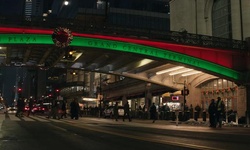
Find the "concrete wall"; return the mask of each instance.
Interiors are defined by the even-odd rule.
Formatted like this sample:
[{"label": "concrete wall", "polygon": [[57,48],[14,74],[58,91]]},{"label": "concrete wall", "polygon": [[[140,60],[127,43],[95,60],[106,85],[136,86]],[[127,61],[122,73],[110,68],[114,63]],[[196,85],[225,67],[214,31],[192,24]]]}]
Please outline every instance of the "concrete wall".
[{"label": "concrete wall", "polygon": [[180,0],[175,0],[170,2],[170,30],[173,31],[178,31],[181,29],[186,29],[189,33],[207,35],[211,35],[211,13],[208,12],[211,8],[212,4],[210,4],[210,1],[206,0],[190,0],[186,1]]},{"label": "concrete wall", "polygon": [[[186,1],[180,0],[174,0],[170,2],[170,30],[174,31],[178,31],[181,29],[185,29],[190,33],[194,33],[205,35],[212,35],[212,8],[214,1],[210,0],[190,0]],[[247,37],[250,37],[250,5],[249,0],[233,0],[231,2],[232,25],[233,39],[243,40]],[[242,15],[240,13],[240,9],[242,9]],[[240,6],[240,1],[241,1],[241,5]]]}]

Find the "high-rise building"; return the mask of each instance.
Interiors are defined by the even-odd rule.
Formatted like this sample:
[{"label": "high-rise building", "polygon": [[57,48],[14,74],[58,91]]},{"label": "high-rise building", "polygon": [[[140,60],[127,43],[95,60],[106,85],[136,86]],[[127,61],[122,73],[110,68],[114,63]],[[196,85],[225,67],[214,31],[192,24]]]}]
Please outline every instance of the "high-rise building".
[{"label": "high-rise building", "polygon": [[43,0],[25,0],[24,13],[25,18],[27,21],[31,21],[32,17],[35,16],[42,16],[43,12]]}]

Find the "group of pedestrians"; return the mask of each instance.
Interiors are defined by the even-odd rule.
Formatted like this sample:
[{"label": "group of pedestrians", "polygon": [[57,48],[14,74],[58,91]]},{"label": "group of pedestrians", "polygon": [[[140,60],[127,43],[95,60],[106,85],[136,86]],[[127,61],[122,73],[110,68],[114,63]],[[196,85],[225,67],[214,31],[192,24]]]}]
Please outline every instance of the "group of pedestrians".
[{"label": "group of pedestrians", "polygon": [[[132,120],[130,114],[129,102],[127,101],[124,105],[123,110],[124,108],[123,121],[125,121],[126,117],[129,121],[130,123]],[[114,118],[117,122],[118,120],[119,115],[118,110],[118,102],[116,102],[113,110],[114,114]]]},{"label": "group of pedestrians", "polygon": [[[129,102],[127,101],[124,105],[124,110],[123,121],[125,121],[126,117],[129,121],[130,123],[132,120],[130,114]],[[150,110],[150,117],[153,121],[153,123],[156,121],[157,117],[157,110],[154,102],[152,105],[152,107],[151,105],[149,112]],[[114,112],[114,118],[117,122],[118,120],[118,115],[119,117],[118,108],[118,102],[116,102],[113,110]]]},{"label": "group of pedestrians", "polygon": [[[64,101],[61,102],[61,103],[58,101],[53,101],[52,104],[51,109],[47,117],[48,118],[60,119],[67,118],[67,114],[66,110],[67,110],[66,102]],[[73,119],[77,120],[79,117],[80,109],[79,104],[76,98],[75,98],[71,101],[70,106],[70,115],[71,119]]]},{"label": "group of pedestrians", "polygon": [[214,99],[212,99],[208,109],[209,115],[210,127],[216,128],[217,126],[221,128],[222,126],[222,121],[224,117],[225,113],[225,105],[223,101],[222,102],[221,97],[218,97],[216,102]]}]

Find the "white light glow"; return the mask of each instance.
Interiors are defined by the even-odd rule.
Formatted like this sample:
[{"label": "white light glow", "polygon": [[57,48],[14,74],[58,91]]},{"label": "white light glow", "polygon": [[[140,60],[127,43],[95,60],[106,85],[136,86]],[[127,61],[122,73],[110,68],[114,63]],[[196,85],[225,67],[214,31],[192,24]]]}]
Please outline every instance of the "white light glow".
[{"label": "white light glow", "polygon": [[182,76],[188,76],[196,74],[203,73],[200,71],[193,71],[189,72],[182,74]]},{"label": "white light glow", "polygon": [[97,101],[97,99],[95,98],[85,98],[87,97],[81,99],[84,101]]},{"label": "white light glow", "polygon": [[194,70],[192,69],[184,68],[186,69],[177,70],[179,71],[170,72],[169,74],[170,76],[179,74],[187,72]]},{"label": "white light glow", "polygon": [[176,67],[175,67],[167,69],[160,71],[156,72],[157,76],[158,75],[169,72],[173,71],[184,68],[183,66],[178,66]]},{"label": "white light glow", "polygon": [[65,6],[69,5],[69,2],[68,1],[64,1],[64,5],[67,5]]},{"label": "white light glow", "polygon": [[150,59],[143,59],[143,61],[142,59],[137,67],[141,67],[150,63],[154,61]]}]

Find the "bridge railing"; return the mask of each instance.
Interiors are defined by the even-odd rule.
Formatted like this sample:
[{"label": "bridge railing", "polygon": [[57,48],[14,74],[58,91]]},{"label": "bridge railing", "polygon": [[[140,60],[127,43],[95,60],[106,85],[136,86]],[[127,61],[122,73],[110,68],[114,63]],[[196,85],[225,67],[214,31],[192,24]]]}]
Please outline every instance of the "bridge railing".
[{"label": "bridge railing", "polygon": [[4,26],[35,27],[44,28],[48,28],[52,29],[60,26],[69,28],[72,32],[78,32],[96,34],[103,34],[108,35],[129,37],[136,38],[152,40],[163,41],[171,42],[180,44],[198,46],[214,48],[220,48],[228,50],[248,51],[247,45],[245,41],[229,39],[222,38],[204,35],[194,34],[188,33],[184,31],[183,32],[169,31],[162,31],[143,29],[134,28],[125,26],[120,26],[113,24],[108,23],[104,21],[90,21],[74,19],[52,18],[47,18],[37,17],[33,17],[29,20],[17,16],[13,17],[7,16],[9,17],[0,16],[0,25]]}]

